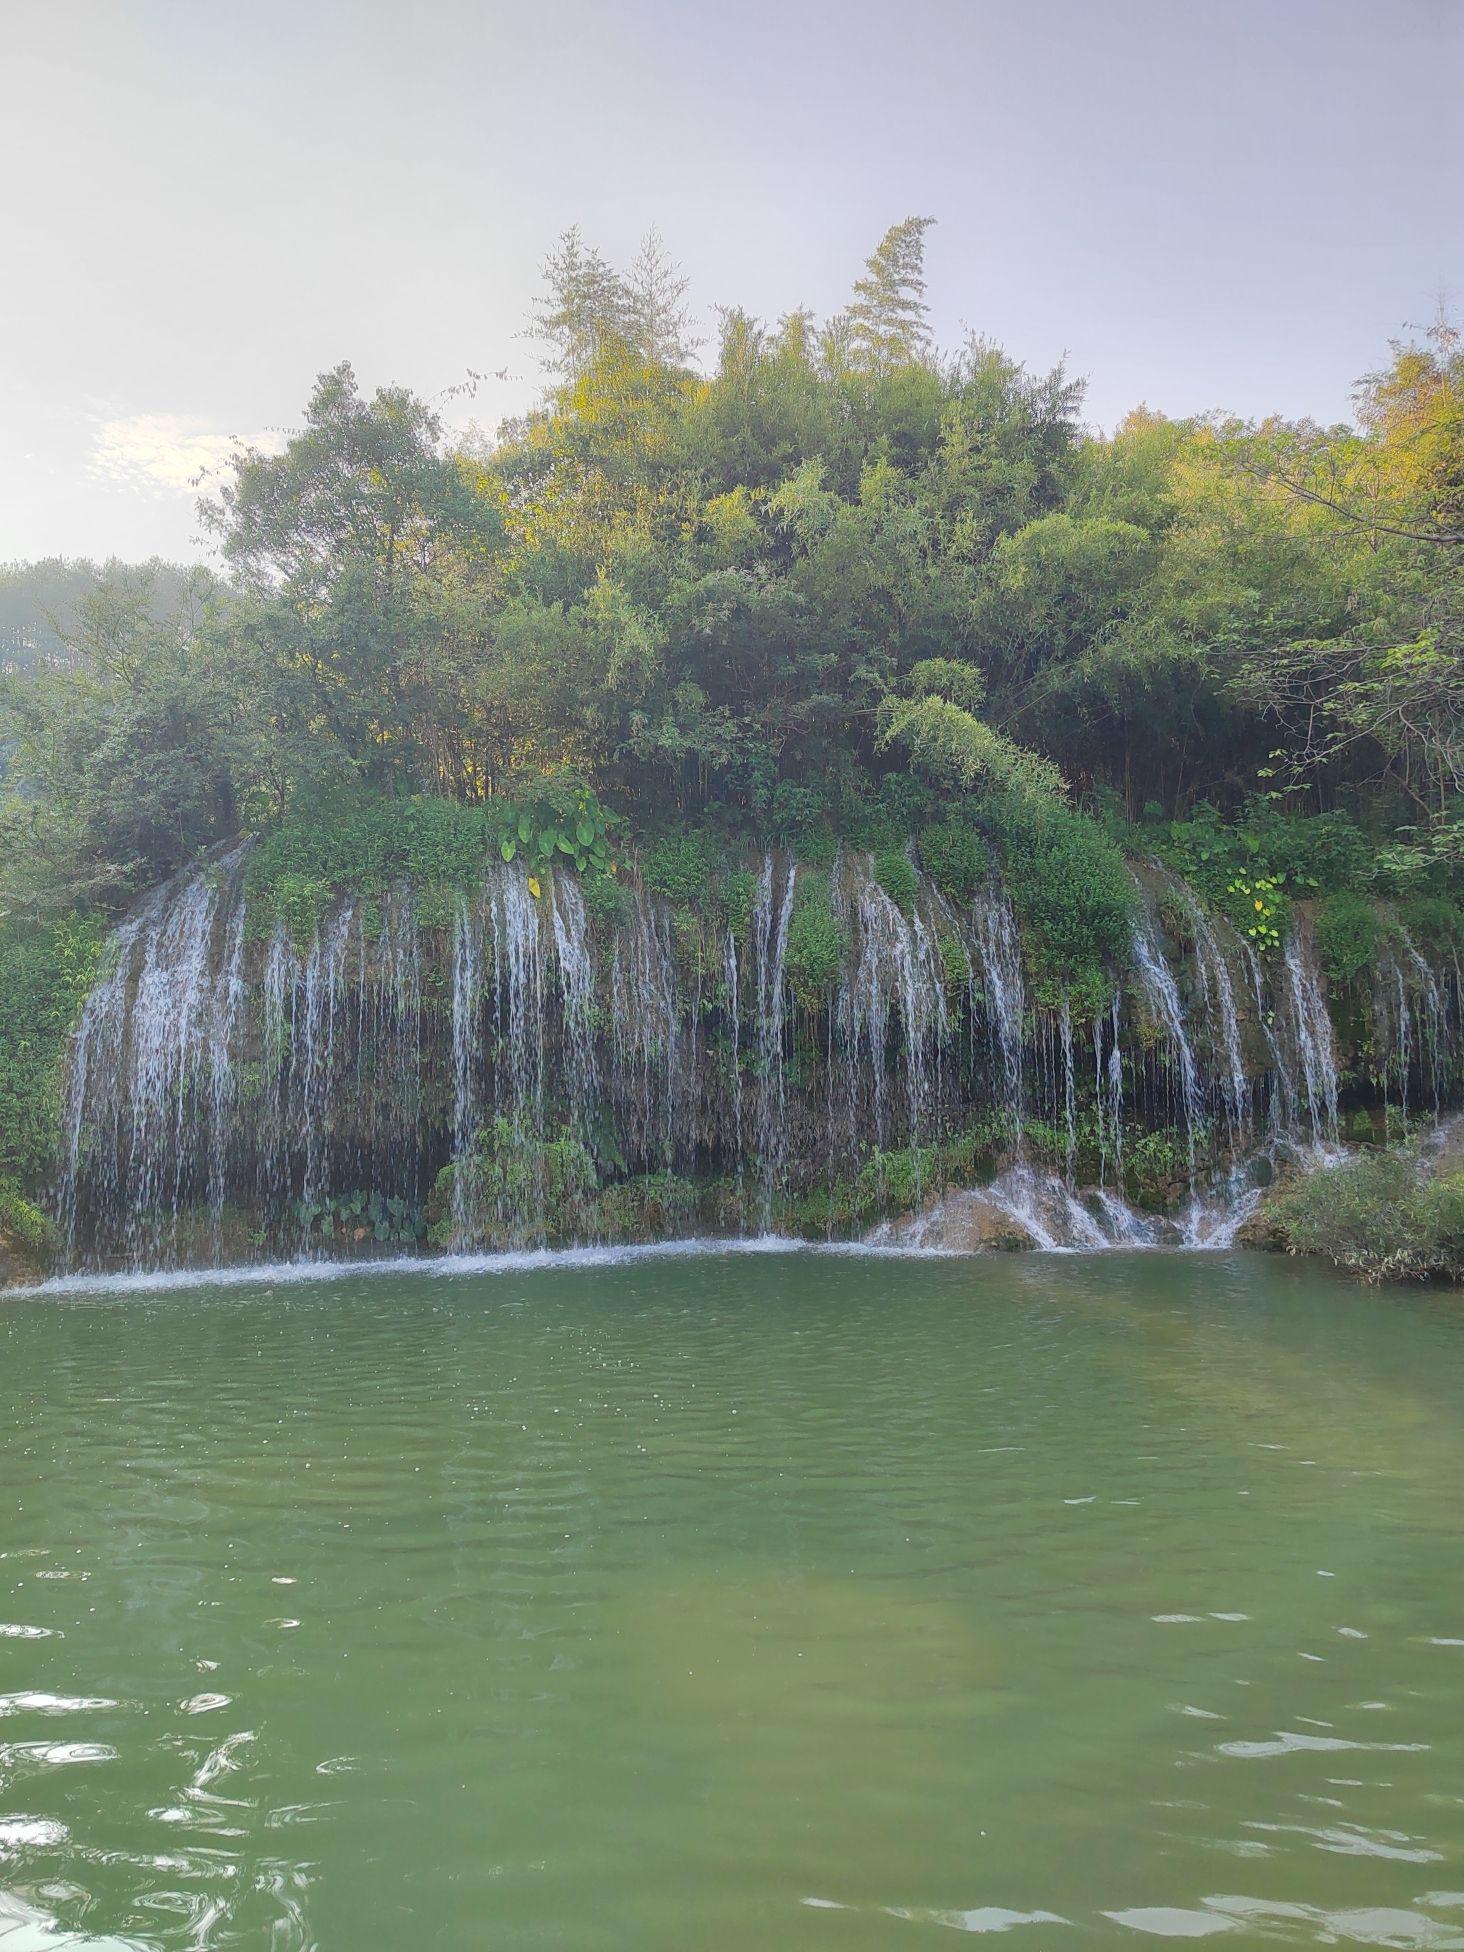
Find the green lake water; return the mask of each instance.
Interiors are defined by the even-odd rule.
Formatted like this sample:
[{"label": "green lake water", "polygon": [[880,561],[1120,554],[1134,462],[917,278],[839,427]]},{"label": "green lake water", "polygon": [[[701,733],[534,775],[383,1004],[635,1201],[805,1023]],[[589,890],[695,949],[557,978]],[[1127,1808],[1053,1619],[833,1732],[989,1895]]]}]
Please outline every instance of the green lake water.
[{"label": "green lake water", "polygon": [[1135,1255],[903,1259],[802,1253],[736,1254],[0,1297],[0,1952],[119,1947],[403,1952],[545,1947],[561,1952],[900,1952],[988,1931],[1040,1951],[1208,1936],[1241,1945],[1464,1947],[1464,1297],[1358,1290],[1311,1269],[1259,1256]]}]

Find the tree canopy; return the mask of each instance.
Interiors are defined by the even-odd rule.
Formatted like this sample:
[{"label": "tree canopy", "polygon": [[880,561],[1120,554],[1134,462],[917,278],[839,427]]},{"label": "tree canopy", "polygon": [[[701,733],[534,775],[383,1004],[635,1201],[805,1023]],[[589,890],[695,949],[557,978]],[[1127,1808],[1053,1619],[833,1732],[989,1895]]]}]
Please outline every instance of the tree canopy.
[{"label": "tree canopy", "polygon": [[215,842],[350,795],[483,802],[566,777],[641,833],[705,823],[731,835],[848,837],[936,818],[951,796],[1030,801],[1107,821],[1336,814],[1368,834],[1388,873],[1452,875],[1464,844],[1464,350],[1444,322],[1406,342],[1359,385],[1355,426],[1133,414],[1108,438],[1082,426],[1082,387],[1061,369],[1037,374],[980,337],[944,354],[932,344],[924,295],[927,216],[889,229],[831,321],[797,309],[770,323],[728,306],[702,369],[680,272],[653,233],[623,271],[572,229],[550,251],[530,329],[546,353],[542,401],[489,445],[457,443],[430,406],[401,386],[363,394],[348,363],[318,379],[301,428],[282,454],[245,453],[205,513],[228,573],[172,582],[160,608],[158,571],[110,574],[71,606],[45,656],[23,646],[0,682],[0,740],[7,771],[0,905],[18,912],[120,900]]}]

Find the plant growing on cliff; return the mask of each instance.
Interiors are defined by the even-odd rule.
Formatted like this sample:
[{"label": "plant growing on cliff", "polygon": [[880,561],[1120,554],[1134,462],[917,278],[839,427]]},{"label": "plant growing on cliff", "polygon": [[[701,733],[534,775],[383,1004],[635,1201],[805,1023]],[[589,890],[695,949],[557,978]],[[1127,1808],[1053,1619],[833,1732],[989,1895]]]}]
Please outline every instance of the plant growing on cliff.
[{"label": "plant growing on cliff", "polygon": [[891,848],[878,851],[873,858],[874,874],[879,885],[902,912],[907,916],[913,913],[919,890],[918,874],[903,848]]},{"label": "plant growing on cliff", "polygon": [[428,1237],[435,1246],[451,1245],[455,1189],[494,1245],[511,1246],[541,1239],[582,1238],[591,1219],[597,1176],[594,1158],[578,1136],[565,1127],[552,1139],[536,1140],[517,1129],[511,1120],[500,1115],[483,1131],[472,1154],[439,1170],[428,1209]]},{"label": "plant growing on cliff", "polygon": [[1280,883],[1273,877],[1237,875],[1224,885],[1225,905],[1238,930],[1261,951],[1268,953],[1280,952],[1289,904]]},{"label": "plant growing on cliff", "polygon": [[795,884],[793,909],[789,921],[784,968],[787,980],[799,1004],[809,1011],[821,1007],[841,971],[849,951],[849,934],[833,910],[829,874],[811,869],[799,875]]},{"label": "plant growing on cliff", "polygon": [[921,864],[939,890],[950,899],[963,904],[973,901],[990,878],[990,860],[986,842],[973,820],[966,822],[950,820],[922,828],[918,841]]},{"label": "plant growing on cliff", "polygon": [[1126,964],[1130,953],[1138,894],[1122,853],[1096,823],[1060,804],[1024,807],[1007,802],[994,810],[992,821],[1037,1000],[1052,1006],[1065,1000],[1078,1017],[1098,1015],[1112,993],[1115,972]]},{"label": "plant growing on cliff", "polygon": [[1332,984],[1343,989],[1372,967],[1381,934],[1378,916],[1372,905],[1357,893],[1342,893],[1331,897],[1319,909],[1315,926],[1317,947]]},{"label": "plant growing on cliff", "polygon": [[54,1166],[60,1124],[62,1070],[66,1043],[102,958],[104,933],[99,917],[67,917],[44,925],[0,919],[0,1127],[0,1189],[8,1185],[20,1193],[36,1193],[48,1183]]}]

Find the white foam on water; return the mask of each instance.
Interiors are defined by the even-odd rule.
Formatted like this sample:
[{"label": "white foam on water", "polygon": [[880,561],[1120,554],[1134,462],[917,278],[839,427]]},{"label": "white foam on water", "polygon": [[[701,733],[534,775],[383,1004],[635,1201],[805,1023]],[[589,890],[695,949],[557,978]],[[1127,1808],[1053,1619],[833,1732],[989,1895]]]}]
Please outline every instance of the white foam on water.
[{"label": "white foam on water", "polygon": [[213,1287],[268,1287],[406,1274],[442,1277],[509,1274],[545,1270],[611,1267],[651,1260],[805,1251],[810,1244],[792,1237],[763,1235],[728,1239],[696,1237],[635,1245],[589,1245],[557,1249],[527,1249],[481,1254],[408,1255],[355,1259],[317,1259],[243,1264],[213,1268],[138,1270],[110,1273],[82,1273],[53,1277],[33,1286],[7,1289],[9,1298],[114,1296]]}]

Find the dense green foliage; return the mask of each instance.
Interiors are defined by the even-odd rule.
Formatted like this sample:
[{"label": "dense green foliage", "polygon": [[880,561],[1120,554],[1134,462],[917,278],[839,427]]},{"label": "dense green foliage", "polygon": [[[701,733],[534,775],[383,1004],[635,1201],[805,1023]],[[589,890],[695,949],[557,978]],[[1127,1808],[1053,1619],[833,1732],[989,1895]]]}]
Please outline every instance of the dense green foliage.
[{"label": "dense green foliage", "polygon": [[972,813],[966,819],[954,818],[927,826],[919,833],[919,852],[922,866],[940,891],[949,899],[963,903],[971,901],[990,878],[990,857],[988,849]]},{"label": "dense green foliage", "polygon": [[1319,911],[1316,930],[1318,947],[1330,979],[1338,987],[1353,981],[1370,968],[1377,950],[1380,928],[1376,910],[1355,892],[1342,892],[1329,899]]},{"label": "dense green foliage", "polygon": [[528,782],[515,798],[498,797],[488,807],[427,795],[383,799],[345,790],[303,800],[266,833],[247,863],[253,928],[266,933],[279,918],[298,939],[307,941],[332,894],[341,888],[376,897],[404,879],[425,891],[421,919],[450,912],[450,894],[480,885],[488,859],[523,860],[535,876],[569,863],[585,876],[614,873],[606,817],[590,789],[568,775]]},{"label": "dense green foliage", "polygon": [[1127,955],[1137,896],[1121,852],[1097,825],[1059,803],[1035,807],[1004,805],[993,820],[1004,873],[1042,1000],[1054,1001],[1066,993],[1081,1015],[1100,1011],[1110,986],[1105,976]]},{"label": "dense green foliage", "polygon": [[1417,1158],[1408,1150],[1369,1152],[1304,1176],[1273,1199],[1266,1214],[1290,1252],[1320,1255],[1370,1281],[1428,1279],[1464,1280],[1464,1172],[1420,1178]]},{"label": "dense green foliage", "polygon": [[46,1177],[54,1154],[60,1113],[60,1072],[64,1045],[97,965],[101,941],[100,919],[66,918],[42,925],[0,920],[0,1177],[0,1229],[14,1233],[35,1232],[37,1222],[18,1197],[37,1188]]},{"label": "dense green foliage", "polygon": [[[1333,971],[1358,973],[1365,932],[1342,897],[1380,897],[1447,937],[1464,888],[1464,351],[1441,323],[1359,385],[1356,428],[1133,415],[1109,438],[1082,428],[1081,389],[1060,371],[1036,375],[981,338],[943,355],[930,346],[923,297],[924,218],[909,218],[876,248],[845,312],[822,324],[795,310],[771,327],[729,308],[705,372],[692,366],[679,277],[654,245],[622,276],[573,232],[552,253],[533,325],[547,345],[545,397],[494,441],[450,442],[434,410],[401,387],[363,397],[347,364],[322,375],[283,454],[246,453],[206,512],[228,580],[154,570],[67,584],[61,654],[15,623],[25,653],[0,680],[0,910],[17,919],[113,912],[140,888],[248,832],[258,926],[277,916],[306,937],[334,887],[377,891],[403,873],[437,891],[437,909],[493,855],[579,872],[598,917],[622,900],[606,874],[622,851],[681,912],[747,908],[738,866],[770,841],[824,872],[843,846],[874,852],[880,882],[903,908],[915,899],[909,843],[949,900],[970,900],[994,857],[1009,879],[1039,1000],[1094,1004],[1125,947],[1133,897],[1124,857],[1159,853],[1191,876],[1263,953],[1279,947],[1292,901],[1321,899]],[[791,962],[803,1001],[828,983],[840,931],[812,881],[795,912]]]},{"label": "dense green foliage", "polygon": [[794,904],[788,927],[785,967],[787,979],[799,1003],[810,1010],[822,1005],[844,962],[849,947],[847,931],[834,913],[828,873],[815,870],[802,873],[795,887]]}]

